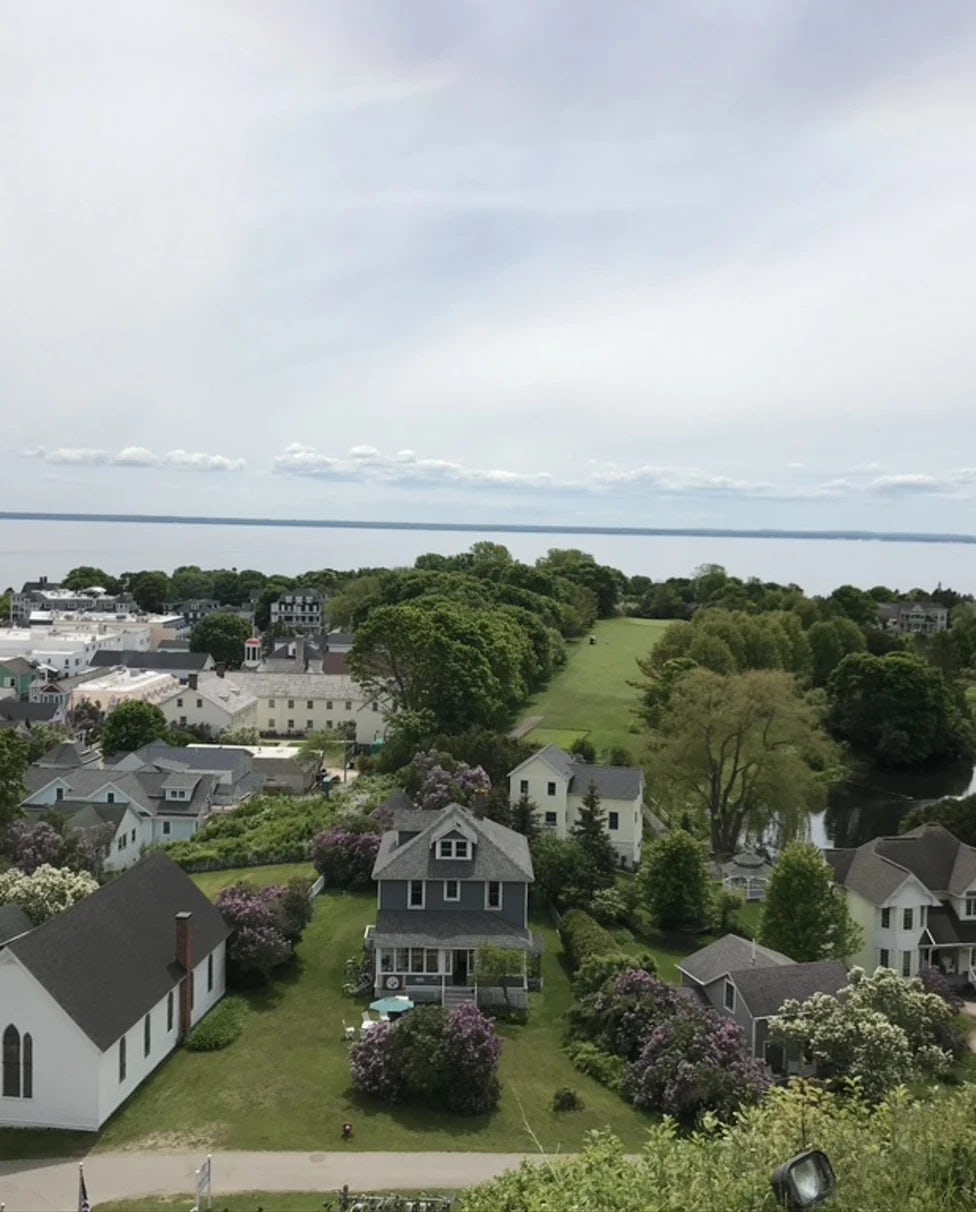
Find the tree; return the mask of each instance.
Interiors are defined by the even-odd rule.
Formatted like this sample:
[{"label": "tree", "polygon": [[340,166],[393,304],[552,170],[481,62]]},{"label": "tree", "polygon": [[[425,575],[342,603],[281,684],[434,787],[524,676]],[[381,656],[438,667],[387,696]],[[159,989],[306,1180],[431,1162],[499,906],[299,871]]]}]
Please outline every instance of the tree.
[{"label": "tree", "polygon": [[760,918],[759,939],[763,944],[787,955],[797,962],[847,958],[860,950],[861,930],[851,919],[844,894],[835,885],[832,871],[818,848],[811,843],[795,842],[787,847],[773,868]]},{"label": "tree", "polygon": [[940,670],[905,652],[879,657],[863,653],[845,657],[831,675],[827,684],[828,724],[837,736],[885,766],[909,766],[933,759],[970,756],[974,748],[972,721],[963,696],[948,684]]},{"label": "tree", "polygon": [[76,592],[99,586],[109,594],[119,594],[121,587],[119,580],[96,567],[88,566],[80,566],[73,569],[63,578],[61,584],[65,588]]},{"label": "tree", "polygon": [[586,887],[591,895],[601,888],[611,887],[614,883],[618,862],[616,853],[607,828],[605,817],[595,783],[591,780],[571,829],[571,836],[580,846],[585,857]]},{"label": "tree", "polygon": [[131,752],[168,736],[168,722],[159,707],[146,702],[132,701],[117,706],[107,717],[102,734],[102,751],[105,756],[110,757],[118,753]]},{"label": "tree", "polygon": [[98,884],[89,873],[43,864],[28,875],[14,867],[0,874],[0,904],[11,903],[19,906],[35,925],[39,925],[67,909],[84,897],[97,890]]},{"label": "tree", "polygon": [[864,632],[846,617],[840,616],[815,623],[806,632],[812,658],[812,681],[815,686],[825,686],[831,673],[846,655],[865,651],[866,643]]},{"label": "tree", "polygon": [[330,759],[335,763],[345,764],[346,741],[333,731],[322,730],[308,735],[299,746],[299,762],[318,773],[328,765]]},{"label": "tree", "polygon": [[[645,675],[643,681],[632,683],[641,695],[639,713],[651,728],[660,728],[670,708],[671,699],[676,687],[689,672],[700,667],[690,656],[675,657],[659,664],[653,660],[653,649],[651,654],[637,661],[638,668]],[[690,628],[680,628],[681,634],[688,634]]]},{"label": "tree", "polygon": [[162,612],[171,592],[169,578],[162,571],[146,571],[138,574],[133,578],[129,587],[135,602],[141,610],[151,613],[158,613]]},{"label": "tree", "polygon": [[976,795],[968,795],[957,798],[949,797],[933,803],[922,803],[904,816],[899,824],[899,832],[903,833],[925,824],[940,824],[966,845],[976,846]]},{"label": "tree", "polygon": [[493,946],[483,946],[475,953],[475,980],[480,987],[502,987],[506,1006],[511,1006],[508,977],[522,977],[525,970],[526,958],[525,953]]},{"label": "tree", "polygon": [[580,843],[574,838],[559,838],[552,832],[544,831],[532,842],[531,850],[535,879],[532,890],[558,909],[584,900],[584,891],[588,882],[587,858]]},{"label": "tree", "polygon": [[532,842],[539,835],[538,812],[538,806],[531,800],[527,794],[523,794],[512,807],[512,820],[511,827]]},{"label": "tree", "polygon": [[12,730],[0,731],[0,829],[4,829],[13,820],[19,809],[19,805],[27,793],[24,780],[29,760],[29,747],[27,741]]},{"label": "tree", "polygon": [[38,868],[44,865],[57,866],[62,846],[62,834],[48,821],[29,821],[22,819],[13,822],[8,828],[3,841],[3,849],[15,867],[25,875],[31,875]]},{"label": "tree", "polygon": [[225,665],[229,668],[239,668],[244,656],[244,641],[251,636],[251,627],[247,620],[237,615],[214,612],[203,617],[192,630],[190,641],[190,651],[197,653],[209,653],[216,663]]},{"label": "tree", "polygon": [[645,851],[639,877],[643,900],[659,927],[665,930],[700,927],[708,921],[712,905],[711,884],[707,868],[705,846],[682,829],[676,829],[652,843]]},{"label": "tree", "polygon": [[960,1044],[952,1009],[936,994],[926,993],[919,979],[904,979],[890,969],[880,968],[870,977],[860,968],[851,969],[848,985],[835,996],[818,993],[803,1003],[789,999],[770,1023],[770,1039],[814,1060],[819,1076],[843,1086],[853,1080],[864,1098],[876,1102],[897,1086],[947,1077]]},{"label": "tree", "polygon": [[312,857],[316,871],[325,877],[327,887],[357,890],[370,888],[372,884],[372,871],[380,845],[380,835],[374,832],[352,832],[337,826],[317,834],[312,843]]},{"label": "tree", "polygon": [[28,745],[28,759],[30,763],[36,762],[56,745],[74,740],[74,731],[66,727],[47,723],[36,723],[31,726],[27,739]]},{"label": "tree", "polygon": [[713,854],[733,855],[744,832],[758,838],[772,829],[778,842],[790,840],[805,829],[809,812],[822,806],[825,796],[824,780],[815,772],[833,757],[814,710],[800,698],[793,675],[780,671],[756,671],[724,677],[705,670],[693,670],[683,676],[672,694],[670,710],[651,742],[650,783],[657,800],[679,821],[686,814],[707,829]]},{"label": "tree", "polygon": [[228,976],[230,983],[243,984],[262,983],[269,980],[273,971],[290,960],[294,954],[294,947],[285,934],[279,904],[284,890],[279,887],[257,888],[243,880],[219,894],[215,903],[231,930],[227,946]]},{"label": "tree", "polygon": [[80,732],[88,743],[98,740],[101,734],[105,719],[104,713],[96,703],[83,698],[73,706],[71,714],[71,722],[75,731]]}]

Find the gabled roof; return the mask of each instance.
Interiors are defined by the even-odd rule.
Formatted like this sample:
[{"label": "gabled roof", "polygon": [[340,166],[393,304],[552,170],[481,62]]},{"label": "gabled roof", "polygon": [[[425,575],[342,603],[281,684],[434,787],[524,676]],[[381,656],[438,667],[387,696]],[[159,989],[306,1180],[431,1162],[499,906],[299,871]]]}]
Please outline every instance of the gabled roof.
[{"label": "gabled roof", "polygon": [[[372,874],[373,880],[443,879],[456,878],[461,880],[531,882],[534,877],[527,839],[523,835],[484,818],[477,818],[461,805],[451,804],[437,814],[423,813],[425,817],[433,817],[417,835],[399,846],[397,829],[387,831],[382,838]],[[453,819],[474,832],[477,838],[471,860],[437,859],[432,848],[432,837],[443,825]]]},{"label": "gabled roof", "polygon": [[905,880],[914,876],[936,900],[941,895],[962,895],[976,883],[976,849],[963,843],[941,825],[925,824],[903,835],[876,838],[855,849],[825,851],[825,857],[833,869],[837,881],[877,905],[882,905]]},{"label": "gabled roof", "polygon": [[[104,788],[111,787],[132,803],[133,809],[154,816],[160,813],[168,815],[193,816],[203,811],[214,792],[215,775],[199,773],[191,799],[179,801],[164,800],[165,784],[174,771],[145,766],[135,770],[108,768],[81,767],[70,770],[42,770],[31,766],[24,777],[30,793],[21,804],[29,811],[64,811],[65,803],[90,804],[93,797]],[[65,799],[51,804],[33,804],[26,801],[53,782],[65,786]],[[187,786],[185,777],[176,786]],[[187,767],[177,767],[182,773]]]},{"label": "gabled roof", "polygon": [[763,966],[733,971],[728,974],[751,1016],[756,1019],[767,1018],[777,1014],[788,999],[805,1001],[816,993],[835,994],[847,984],[847,969],[841,961],[829,960],[776,966]]},{"label": "gabled roof", "polygon": [[185,747],[173,747],[161,742],[154,742],[134,752],[134,757],[141,760],[145,765],[156,765],[163,770],[192,769],[205,772],[218,770],[231,772],[237,778],[253,770],[253,758],[246,748],[215,745],[197,745]]},{"label": "gabled roof", "polygon": [[138,669],[168,672],[175,670],[205,670],[212,659],[208,653],[200,653],[160,650],[150,651],[128,650],[121,651],[99,650],[94,653],[90,661],[91,666],[98,668],[121,666]]},{"label": "gabled roof", "polygon": [[56,744],[33,764],[35,768],[68,770],[89,765],[97,761],[97,754],[92,750],[87,748],[78,741],[64,741]]},{"label": "gabled roof", "polygon": [[16,677],[22,677],[29,676],[35,672],[34,666],[27,660],[21,657],[10,657],[12,658],[0,659],[0,669],[5,670],[9,674]]},{"label": "gabled roof", "polygon": [[409,811],[413,812],[418,811],[409,796],[402,789],[398,789],[381,805],[378,811],[383,812],[390,812],[395,814],[400,811]]},{"label": "gabled roof", "polygon": [[681,961],[677,966],[680,971],[701,985],[707,985],[731,972],[753,967],[774,967],[794,964],[793,960],[783,954],[732,934],[727,934]]},{"label": "gabled roof", "polygon": [[949,904],[941,906],[929,908],[926,918],[926,929],[934,945],[961,945],[972,946],[976,945],[976,921],[960,919]]},{"label": "gabled roof", "polygon": [[44,723],[52,721],[60,709],[60,701],[32,702],[19,700],[12,698],[0,699],[0,720],[6,720],[11,722],[36,723]]},{"label": "gabled roof", "polygon": [[66,911],[7,944],[7,950],[16,957],[100,1050],[105,1051],[178,984],[184,974],[175,953],[175,914],[189,911],[193,962],[197,963],[226,939],[229,931],[220,913],[194,883],[166,854],[156,851]]},{"label": "gabled roof", "polygon": [[31,921],[20,907],[11,903],[0,905],[0,947],[16,937],[32,929]]},{"label": "gabled roof", "polygon": [[640,768],[630,767],[601,766],[580,761],[552,743],[537,751],[509,773],[510,779],[527,764],[540,758],[568,783],[568,790],[575,795],[585,795],[592,781],[601,799],[622,800],[634,800],[642,794],[643,782],[643,773]]}]

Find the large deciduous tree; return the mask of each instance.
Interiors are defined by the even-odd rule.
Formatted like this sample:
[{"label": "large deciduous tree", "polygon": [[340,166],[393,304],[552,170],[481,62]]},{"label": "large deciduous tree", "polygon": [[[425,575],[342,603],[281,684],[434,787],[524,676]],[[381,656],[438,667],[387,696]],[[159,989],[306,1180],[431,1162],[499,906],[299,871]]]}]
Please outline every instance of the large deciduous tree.
[{"label": "large deciduous tree", "polygon": [[237,615],[215,612],[204,616],[193,629],[190,639],[190,651],[197,653],[209,653],[216,662],[234,669],[240,665],[244,656],[244,641],[252,635],[252,629],[247,620]]},{"label": "large deciduous tree", "polygon": [[134,701],[122,704],[113,710],[106,720],[102,733],[102,749],[105,756],[134,751],[166,736],[168,732],[168,724],[160,708],[150,703]]},{"label": "large deciduous tree", "polygon": [[706,830],[714,854],[734,854],[744,833],[754,837],[772,833],[776,842],[791,840],[805,831],[809,812],[822,806],[825,796],[824,777],[817,772],[831,759],[831,749],[813,709],[799,696],[793,675],[779,671],[756,671],[724,677],[707,670],[693,670],[680,679],[671,697],[669,710],[651,741],[650,782],[655,797],[677,820],[688,818]]},{"label": "large deciduous tree", "polygon": [[863,653],[846,656],[832,673],[826,686],[829,706],[828,724],[838,737],[884,766],[906,766],[922,763],[930,759],[969,756],[974,750],[972,721],[962,693],[948,683],[939,669],[905,652],[879,657]]},{"label": "large deciduous tree", "polygon": [[138,607],[146,612],[157,613],[162,611],[171,591],[168,575],[160,571],[144,571],[134,576],[128,586]]},{"label": "large deciduous tree", "polygon": [[836,887],[831,869],[818,848],[810,843],[794,842],[785,849],[775,866],[769,883],[760,921],[759,938],[763,944],[784,953],[798,962],[848,958],[857,952],[861,943],[861,930],[851,919],[843,893]]},{"label": "large deciduous tree", "polygon": [[711,880],[708,873],[705,846],[684,830],[677,829],[654,841],[645,851],[640,871],[640,884],[643,901],[659,926],[666,930],[700,927],[707,922],[712,906]]},{"label": "large deciduous tree", "polygon": [[120,586],[118,579],[106,573],[101,569],[93,566],[79,566],[69,571],[62,581],[62,587],[76,592],[99,586],[111,595],[119,592]]},{"label": "large deciduous tree", "polygon": [[0,732],[0,830],[6,827],[18,812],[19,805],[26,794],[24,779],[29,760],[29,749],[28,742],[15,732],[7,730]]}]

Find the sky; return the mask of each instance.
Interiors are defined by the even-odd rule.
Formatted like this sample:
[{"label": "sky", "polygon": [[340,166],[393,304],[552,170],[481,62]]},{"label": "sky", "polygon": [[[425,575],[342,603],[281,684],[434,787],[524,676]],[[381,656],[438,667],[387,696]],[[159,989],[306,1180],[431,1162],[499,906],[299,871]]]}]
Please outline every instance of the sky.
[{"label": "sky", "polygon": [[737,0],[662,0],[609,4],[604,0],[99,0],[0,0],[0,429],[5,439],[0,508],[294,517],[976,532],[976,343],[972,332],[976,295],[976,7],[971,0]]}]

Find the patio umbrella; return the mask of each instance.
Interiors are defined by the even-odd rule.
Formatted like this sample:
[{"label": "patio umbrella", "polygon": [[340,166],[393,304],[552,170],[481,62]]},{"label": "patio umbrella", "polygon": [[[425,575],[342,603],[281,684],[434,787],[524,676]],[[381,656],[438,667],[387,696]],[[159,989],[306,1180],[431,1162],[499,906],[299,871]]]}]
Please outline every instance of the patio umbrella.
[{"label": "patio umbrella", "polygon": [[370,1004],[370,1010],[381,1014],[398,1015],[414,1008],[413,1000],[403,996],[397,997],[392,996],[379,999]]}]

